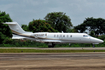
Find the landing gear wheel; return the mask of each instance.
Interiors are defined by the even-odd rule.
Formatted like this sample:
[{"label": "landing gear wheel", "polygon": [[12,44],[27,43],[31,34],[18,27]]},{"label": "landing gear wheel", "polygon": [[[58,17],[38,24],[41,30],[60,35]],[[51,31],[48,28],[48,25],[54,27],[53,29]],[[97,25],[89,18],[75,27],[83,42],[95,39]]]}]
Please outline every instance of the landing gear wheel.
[{"label": "landing gear wheel", "polygon": [[93,48],[95,48],[95,45],[93,43]]},{"label": "landing gear wheel", "polygon": [[48,45],[48,48],[54,48],[55,44],[51,44],[53,45]]},{"label": "landing gear wheel", "polygon": [[48,45],[48,48],[52,48],[52,45]]},{"label": "landing gear wheel", "polygon": [[52,48],[54,48],[55,44],[52,44]]}]

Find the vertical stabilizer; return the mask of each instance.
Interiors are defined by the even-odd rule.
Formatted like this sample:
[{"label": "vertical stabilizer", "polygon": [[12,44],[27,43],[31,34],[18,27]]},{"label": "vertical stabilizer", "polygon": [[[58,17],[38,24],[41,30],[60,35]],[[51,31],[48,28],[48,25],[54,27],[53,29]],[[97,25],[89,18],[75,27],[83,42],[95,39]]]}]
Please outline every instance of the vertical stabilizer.
[{"label": "vertical stabilizer", "polygon": [[20,26],[17,22],[7,22],[3,24],[8,24],[12,32],[16,34],[21,34],[25,32]]}]

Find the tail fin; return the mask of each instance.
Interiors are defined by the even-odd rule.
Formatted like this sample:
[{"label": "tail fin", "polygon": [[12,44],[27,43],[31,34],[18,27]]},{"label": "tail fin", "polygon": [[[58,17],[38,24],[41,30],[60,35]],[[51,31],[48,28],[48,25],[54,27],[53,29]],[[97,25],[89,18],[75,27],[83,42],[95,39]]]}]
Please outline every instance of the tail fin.
[{"label": "tail fin", "polygon": [[17,22],[7,22],[3,24],[8,24],[12,32],[16,34],[21,34],[25,32],[20,26]]}]

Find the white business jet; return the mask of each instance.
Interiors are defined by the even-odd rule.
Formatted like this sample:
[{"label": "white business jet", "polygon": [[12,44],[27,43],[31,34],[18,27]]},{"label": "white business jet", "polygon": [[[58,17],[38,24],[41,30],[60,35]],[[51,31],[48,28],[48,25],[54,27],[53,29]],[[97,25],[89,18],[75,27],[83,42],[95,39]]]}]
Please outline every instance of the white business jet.
[{"label": "white business jet", "polygon": [[13,34],[12,40],[13,39],[26,39],[35,41],[45,43],[49,44],[48,45],[48,47],[54,47],[55,43],[56,44],[62,43],[60,44],[67,43],[87,43],[98,44],[103,42],[105,41],[92,37],[85,33],[62,33],[64,32],[60,33],[56,33],[42,32],[33,33],[31,32],[27,32],[22,29],[17,22],[7,22],[3,24],[8,24]]}]

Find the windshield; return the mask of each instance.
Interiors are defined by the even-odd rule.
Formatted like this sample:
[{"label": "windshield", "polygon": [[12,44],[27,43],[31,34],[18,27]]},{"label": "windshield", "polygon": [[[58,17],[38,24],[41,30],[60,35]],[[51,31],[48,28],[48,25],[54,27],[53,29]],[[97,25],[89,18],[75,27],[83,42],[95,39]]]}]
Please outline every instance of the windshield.
[{"label": "windshield", "polygon": [[83,35],[83,37],[88,37],[88,35]]}]

